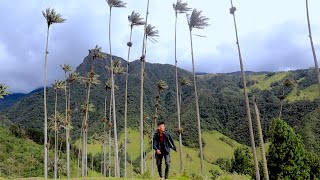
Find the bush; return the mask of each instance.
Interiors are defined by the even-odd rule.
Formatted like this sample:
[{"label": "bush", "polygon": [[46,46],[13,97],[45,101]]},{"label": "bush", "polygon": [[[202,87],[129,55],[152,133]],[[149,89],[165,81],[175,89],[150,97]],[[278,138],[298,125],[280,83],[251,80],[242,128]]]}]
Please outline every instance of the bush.
[{"label": "bush", "polygon": [[247,147],[239,147],[241,148],[237,148],[234,153],[234,158],[232,158],[231,163],[231,171],[246,175],[253,175],[254,171],[253,159],[252,154],[249,148]]},{"label": "bush", "polygon": [[211,173],[212,177],[212,179],[215,179],[222,175],[219,171],[215,169],[211,169],[209,172]]},{"label": "bush", "polygon": [[225,158],[218,158],[213,164],[217,165],[223,170],[229,172],[231,169],[231,163],[229,159]]}]

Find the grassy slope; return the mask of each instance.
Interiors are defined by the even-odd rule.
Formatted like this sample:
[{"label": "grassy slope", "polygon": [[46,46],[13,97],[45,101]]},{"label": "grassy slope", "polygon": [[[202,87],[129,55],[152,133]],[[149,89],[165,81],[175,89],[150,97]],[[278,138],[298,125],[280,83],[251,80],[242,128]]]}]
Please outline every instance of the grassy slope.
[{"label": "grassy slope", "polygon": [[[26,177],[43,176],[43,146],[36,143],[31,140],[24,138],[18,138],[11,133],[7,128],[0,126],[0,169],[2,174],[0,176],[4,177]],[[53,176],[52,175],[52,169],[54,157],[54,153],[52,149],[49,152],[49,177]],[[71,159],[71,174],[74,178],[76,175],[77,167],[76,162]],[[66,157],[63,153],[60,159],[65,165],[65,161]],[[96,176],[99,174],[95,172],[89,171],[89,174]]]},{"label": "grassy slope", "polygon": [[[259,82],[250,87],[250,89],[257,88],[263,90],[271,90],[271,83],[282,80],[284,78],[289,75],[290,72],[279,72],[281,73],[276,73],[276,74],[270,77],[266,78],[266,74],[256,75],[249,76],[249,79],[258,81]],[[318,87],[315,83],[314,85],[307,87],[307,88],[300,91],[300,95],[298,97],[297,92],[298,91],[297,87],[294,87],[291,93],[287,96],[286,100],[289,102],[292,102],[302,100],[310,100],[312,101],[319,97],[318,91]],[[303,80],[303,78],[301,78],[298,82]]]},{"label": "grassy slope", "polygon": [[270,77],[268,77],[267,79],[265,74],[259,75],[253,75],[248,77],[253,80],[257,80],[258,82],[251,87],[253,88],[257,88],[263,90],[270,90],[271,88],[270,84],[273,82],[278,81],[286,77],[289,74],[286,72],[279,72],[281,73],[276,73],[276,74]]},{"label": "grassy slope", "polygon": [[[203,139],[206,144],[204,148],[205,160],[205,167],[206,175],[209,176],[211,175],[209,171],[212,169],[215,169],[223,173],[219,167],[210,163],[214,162],[217,158],[224,158],[231,159],[233,155],[234,150],[242,145],[231,139],[216,131],[210,132],[203,132]],[[198,157],[199,151],[196,149],[183,146],[183,153],[185,168],[189,174],[193,173],[198,174],[201,172],[200,165],[200,160]],[[133,161],[139,158],[140,151],[139,138],[139,132],[135,130],[129,129],[128,132],[128,141],[129,139],[128,148],[128,152],[130,158],[131,156]],[[180,163],[179,153],[172,151],[171,154],[171,175],[179,174],[179,161]],[[101,153],[101,144],[97,144],[95,145],[89,145],[88,148],[89,153]],[[147,155],[147,166],[151,173],[151,151]],[[131,177],[133,173],[135,177],[136,174],[132,172],[132,168],[129,162],[128,165],[128,176]],[[219,139],[219,138],[223,137],[227,139],[231,142],[232,146],[229,144]],[[124,139],[123,133],[120,137],[122,143]],[[149,141],[149,137],[145,137],[145,142]],[[186,158],[188,153],[192,160]],[[176,141],[177,150],[178,148],[179,143]],[[145,147],[150,146],[145,143]],[[113,162],[113,156],[112,159]]]}]

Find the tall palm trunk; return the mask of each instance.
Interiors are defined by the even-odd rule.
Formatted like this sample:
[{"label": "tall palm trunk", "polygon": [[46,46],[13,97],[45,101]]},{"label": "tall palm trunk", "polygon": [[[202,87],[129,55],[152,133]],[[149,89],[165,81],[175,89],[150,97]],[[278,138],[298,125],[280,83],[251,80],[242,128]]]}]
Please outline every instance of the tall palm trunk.
[{"label": "tall palm trunk", "polygon": [[141,61],[142,59],[141,69],[140,80],[141,78],[140,101],[140,173],[143,174],[144,172],[144,167],[143,169],[144,163],[144,159],[143,161],[144,153],[144,145],[143,132],[143,128],[144,110],[144,105],[143,101],[144,95],[144,66],[145,60],[143,57],[145,56],[145,52],[146,34],[146,29],[148,21],[149,7],[149,1],[151,0],[148,0],[147,3],[146,20],[144,28],[143,44],[142,49],[142,56]]},{"label": "tall palm trunk", "polygon": [[69,129],[68,114],[68,100],[67,83],[67,75],[65,72],[65,88],[64,86],[65,94],[65,122],[66,138],[66,142],[67,158],[67,175],[69,179],[70,177],[69,160],[69,156],[70,154],[69,149],[70,151],[69,146],[69,134],[68,127]]},{"label": "tall palm trunk", "polygon": [[58,153],[57,155],[58,145],[58,138],[57,127],[58,129],[57,120],[57,103],[58,99],[57,98],[58,94],[58,90],[56,90],[55,101],[55,115],[54,119],[55,118],[54,122],[55,136],[55,150],[54,154],[55,152],[54,167],[54,179],[57,179],[57,170],[58,168],[57,163]]},{"label": "tall palm trunk", "polygon": [[87,143],[88,125],[88,119],[89,103],[90,99],[91,83],[89,83],[87,92],[86,103],[86,109],[84,122],[83,127],[84,125],[83,134],[83,140],[82,149],[83,153],[82,154],[82,176],[86,177],[87,175]]},{"label": "tall palm trunk", "polygon": [[[252,121],[250,108],[248,95],[247,92],[246,81],[243,64],[242,58],[239,41],[237,28],[235,15],[233,12],[232,16],[233,15],[234,24],[236,37],[236,42],[238,50],[240,65],[244,91],[245,100],[247,115],[249,128],[251,144],[254,158],[254,162],[255,170],[256,180],[260,180],[259,170],[255,144],[253,130],[252,125]],[[233,5],[232,0],[231,1],[231,5],[233,8]]]},{"label": "tall palm trunk", "polygon": [[[111,139],[111,127],[110,125],[109,128],[109,152],[108,165],[109,173],[109,177],[111,177],[111,153],[112,147],[110,146],[112,146],[111,142],[112,144]],[[112,91],[110,94],[110,101],[109,116],[109,124],[111,125],[112,123],[111,118],[112,120]]]},{"label": "tall palm trunk", "polygon": [[311,27],[310,22],[309,11],[308,0],[306,0],[306,9],[307,17],[308,27],[310,42],[312,50],[315,66],[315,68],[317,76],[319,91],[320,93],[320,73],[317,59],[314,45],[312,35]]},{"label": "tall palm trunk", "polygon": [[71,104],[70,106],[71,100],[71,83],[69,83],[69,90],[68,107],[68,127],[66,133],[67,143],[66,141],[67,147],[66,146],[67,150],[67,177],[70,178],[70,141],[69,143],[70,138],[70,134],[71,118]]},{"label": "tall palm trunk", "polygon": [[181,127],[181,114],[180,109],[179,92],[179,86],[178,75],[177,58],[177,11],[175,14],[175,58],[176,82],[176,97],[178,120],[179,138],[179,144],[180,162],[180,173],[182,173],[184,169],[183,159],[182,148],[182,142]]},{"label": "tall palm trunk", "polygon": [[[128,100],[128,77],[129,71],[130,55],[131,47],[130,45],[128,49],[127,64],[126,74],[125,94],[125,110],[124,121],[125,127],[124,131],[125,135],[124,140],[124,178],[127,178],[127,145],[127,118]],[[131,25],[129,42],[131,42],[132,38],[132,35],[133,25]]]},{"label": "tall palm trunk", "polygon": [[112,98],[113,114],[113,118],[114,126],[113,124],[114,130],[114,137],[115,155],[115,162],[116,160],[115,169],[115,175],[116,177],[120,177],[120,170],[119,155],[118,150],[117,125],[116,113],[115,102],[115,98],[114,81],[113,64],[112,56],[111,41],[111,25],[112,13],[112,9],[110,6],[109,24],[109,46],[110,54],[111,72],[111,80],[112,84],[111,88],[112,94]]},{"label": "tall palm trunk", "polygon": [[195,94],[196,110],[197,116],[198,134],[199,141],[200,153],[200,158],[201,168],[202,176],[205,176],[205,172],[203,158],[202,138],[201,131],[201,127],[200,116],[199,107],[198,96],[196,80],[195,69],[194,58],[193,47],[193,43],[192,32],[190,28],[190,35],[191,49],[192,61],[193,77],[193,81]]},{"label": "tall palm trunk", "polygon": [[[106,177],[106,140],[105,142],[106,134],[106,122],[104,122],[104,126],[103,127],[104,131],[103,135],[104,134],[103,149],[103,176]],[[107,109],[107,95],[105,98],[105,103],[104,116],[106,119],[107,115],[106,113]]]},{"label": "tall palm trunk", "polygon": [[261,126],[260,115],[256,100],[256,97],[254,97],[254,105],[255,111],[257,118],[256,117],[257,123],[257,127],[259,135],[260,148],[261,152],[262,162],[263,167],[264,177],[265,180],[269,180],[269,176],[268,172],[267,163],[265,152],[264,145],[263,135]]},{"label": "tall palm trunk", "polygon": [[[82,146],[83,148],[82,143],[82,138],[81,140],[82,136],[83,132],[82,133],[83,129],[84,128],[81,128],[80,137],[79,143],[80,143],[78,150],[78,154],[77,167],[77,177],[81,176],[80,175],[80,154],[82,153],[81,150]],[[83,152],[83,149],[82,150]]]},{"label": "tall palm trunk", "polygon": [[46,81],[47,71],[46,66],[47,68],[48,53],[48,49],[49,31],[50,27],[48,24],[47,32],[46,45],[45,52],[45,56],[44,73],[44,176],[46,180],[48,176],[48,152],[47,135],[47,106],[46,89]]}]

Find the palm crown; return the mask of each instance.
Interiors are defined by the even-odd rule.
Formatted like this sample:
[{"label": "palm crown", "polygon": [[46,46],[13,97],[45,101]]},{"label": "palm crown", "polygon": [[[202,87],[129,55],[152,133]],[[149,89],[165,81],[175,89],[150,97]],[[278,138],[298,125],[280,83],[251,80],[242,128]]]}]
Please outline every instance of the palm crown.
[{"label": "palm crown", "polygon": [[[116,60],[112,62],[113,66],[113,73],[116,74],[124,74],[126,72],[125,68],[121,66],[121,62],[118,60]],[[111,68],[108,66],[106,66],[106,69],[110,72],[111,72]]]},{"label": "palm crown", "polygon": [[188,3],[182,3],[181,0],[178,0],[177,3],[178,4],[173,4],[173,7],[176,13],[185,13],[192,10],[191,9],[191,8],[188,7]]},{"label": "palm crown", "polygon": [[53,9],[47,8],[46,11],[42,11],[42,13],[47,22],[48,27],[51,27],[49,26],[55,23],[62,23],[66,21],[66,19],[62,18],[61,15],[62,14],[56,13],[57,12]]},{"label": "palm crown", "polygon": [[106,0],[110,8],[114,7],[119,8],[125,8],[126,7],[126,3],[122,2],[124,1],[118,0]]},{"label": "palm crown", "polygon": [[54,84],[52,84],[52,85],[55,91],[56,90],[60,90],[64,88],[65,84],[64,83],[66,82],[59,80],[55,80]]},{"label": "palm crown", "polygon": [[7,88],[9,87],[4,84],[0,84],[0,99],[3,99],[3,96],[8,95]]},{"label": "palm crown", "polygon": [[143,20],[143,18],[141,18],[139,13],[136,13],[134,10],[131,14],[131,15],[128,16],[128,20],[130,23],[130,25],[131,27],[136,26],[144,25],[145,23]]},{"label": "palm crown", "polygon": [[79,73],[75,72],[73,72],[69,74],[67,80],[69,83],[74,82],[79,82],[80,81],[79,77]]},{"label": "palm crown", "polygon": [[168,89],[168,85],[167,84],[164,80],[160,80],[158,84],[158,87],[159,91],[163,91],[167,89]]},{"label": "palm crown", "polygon": [[98,58],[105,58],[106,56],[106,54],[101,51],[102,48],[97,45],[96,45],[94,49],[90,49],[89,52],[89,54],[93,59],[94,60]]},{"label": "palm crown", "polygon": [[63,70],[65,73],[73,71],[73,70],[72,66],[68,64],[63,64],[65,65],[60,65],[60,66]]},{"label": "palm crown", "polygon": [[155,38],[155,37],[159,37],[159,33],[158,29],[157,31],[155,27],[150,24],[148,24],[146,28],[146,37],[152,42],[157,42]]},{"label": "palm crown", "polygon": [[202,15],[202,11],[197,11],[199,10],[195,9],[192,12],[191,16],[190,17],[187,13],[188,25],[189,25],[189,29],[191,32],[193,28],[199,29],[203,29],[209,25],[207,21],[210,19]]},{"label": "palm crown", "polygon": [[183,86],[191,86],[192,84],[189,78],[187,77],[182,77],[180,81],[180,85]]}]

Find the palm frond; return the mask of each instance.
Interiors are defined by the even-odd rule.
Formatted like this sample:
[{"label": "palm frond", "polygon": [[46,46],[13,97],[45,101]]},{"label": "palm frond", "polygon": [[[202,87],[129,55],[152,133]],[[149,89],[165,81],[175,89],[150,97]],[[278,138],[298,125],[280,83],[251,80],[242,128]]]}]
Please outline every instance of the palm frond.
[{"label": "palm frond", "polygon": [[[95,110],[96,110],[94,105],[90,103],[88,105],[88,112],[95,112]],[[83,114],[85,114],[87,106],[86,108],[86,104],[82,104],[84,105],[81,105],[81,107]]]},{"label": "palm frond", "polygon": [[142,20],[144,19],[139,16],[141,16],[140,14],[135,12],[134,10],[131,14],[131,15],[128,16],[128,21],[130,22],[130,26],[132,26],[130,27],[143,25],[146,23]]},{"label": "palm frond", "polygon": [[79,73],[75,72],[73,72],[69,74],[67,80],[69,83],[74,82],[79,83],[80,81]]},{"label": "palm frond", "polygon": [[192,10],[192,9],[188,7],[188,3],[184,2],[186,3],[181,2],[181,0],[178,0],[177,3],[178,4],[173,4],[173,7],[176,13],[187,13],[187,12]]},{"label": "palm frond", "polygon": [[125,8],[126,7],[126,3],[122,2],[124,1],[118,0],[106,0],[110,8],[114,7],[117,8]]},{"label": "palm frond", "polygon": [[197,11],[199,10],[195,9],[193,10],[191,15],[187,14],[187,18],[190,32],[193,28],[199,29],[203,29],[209,25],[207,21],[210,19],[202,15],[202,11]]},{"label": "palm frond", "polygon": [[[126,69],[121,65],[121,61],[119,60],[114,60],[113,63],[113,73],[116,74],[124,74],[126,73]],[[109,66],[105,66],[106,70],[110,73],[111,73],[111,67]]]},{"label": "palm frond", "polygon": [[[58,111],[55,117],[54,113],[51,117],[49,117],[50,122],[48,126],[50,128],[48,129],[55,130],[59,130],[60,125],[64,122],[65,118],[64,114],[59,112]],[[57,126],[55,126],[55,121],[57,122]]]},{"label": "palm frond", "polygon": [[56,12],[54,9],[47,8],[44,12],[43,10],[42,13],[47,22],[48,27],[53,24],[58,23],[62,23],[66,21],[66,19],[62,18],[61,14],[57,13]]},{"label": "palm frond", "polygon": [[180,81],[180,85],[183,86],[191,86],[192,84],[191,80],[187,77],[182,77]]},{"label": "palm frond", "polygon": [[[111,80],[109,79],[105,84],[106,91],[111,90],[112,86]],[[118,90],[119,88],[116,84],[115,86],[115,90]]]},{"label": "palm frond", "polygon": [[81,84],[85,84],[87,86],[88,84],[97,85],[101,83],[102,82],[98,79],[100,76],[91,72],[88,72],[88,73],[87,77],[80,77],[80,82]]},{"label": "palm frond", "polygon": [[60,66],[63,70],[65,73],[73,71],[73,70],[72,66],[68,64],[63,64],[65,65],[60,65]]},{"label": "palm frond", "polygon": [[167,89],[168,89],[168,85],[167,84],[164,80],[160,80],[158,84],[158,89],[159,91],[163,91]]},{"label": "palm frond", "polygon": [[55,81],[52,85],[55,91],[56,90],[60,90],[64,89],[65,83],[64,81],[60,80],[55,80]]},{"label": "palm frond", "polygon": [[8,86],[4,84],[0,84],[0,99],[4,99],[2,98],[10,93],[7,92]]},{"label": "palm frond", "polygon": [[97,45],[96,45],[94,49],[87,50],[89,51],[89,54],[93,59],[94,60],[98,58],[102,58],[100,59],[106,58],[106,53],[102,52],[101,50],[102,48]]},{"label": "palm frond", "polygon": [[149,23],[146,27],[146,36],[150,41],[154,43],[155,42],[156,42],[158,41],[154,38],[159,37],[159,33],[158,29],[157,31],[155,27],[150,24]]}]

